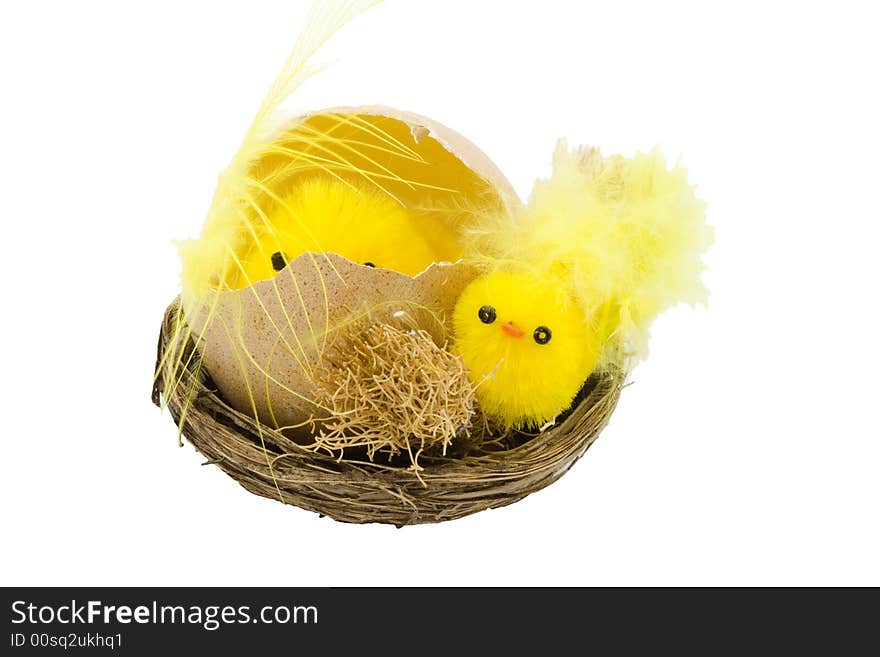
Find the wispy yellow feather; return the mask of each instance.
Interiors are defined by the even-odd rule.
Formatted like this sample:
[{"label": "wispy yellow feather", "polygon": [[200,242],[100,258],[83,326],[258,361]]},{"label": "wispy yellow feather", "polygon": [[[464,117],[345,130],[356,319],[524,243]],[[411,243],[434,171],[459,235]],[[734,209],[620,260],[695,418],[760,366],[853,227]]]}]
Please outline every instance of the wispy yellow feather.
[{"label": "wispy yellow feather", "polygon": [[236,267],[229,254],[239,254],[256,236],[252,234],[260,221],[253,216],[256,192],[250,173],[254,163],[275,147],[271,138],[283,127],[288,118],[282,112],[283,105],[308,77],[319,69],[312,64],[313,57],[324,44],[345,25],[382,0],[316,0],[312,5],[302,29],[289,56],[261,104],[238,150],[225,170],[221,173],[200,239],[183,241],[178,244],[183,265],[182,276],[182,296],[186,309],[204,305],[211,292],[221,286],[228,272]]}]

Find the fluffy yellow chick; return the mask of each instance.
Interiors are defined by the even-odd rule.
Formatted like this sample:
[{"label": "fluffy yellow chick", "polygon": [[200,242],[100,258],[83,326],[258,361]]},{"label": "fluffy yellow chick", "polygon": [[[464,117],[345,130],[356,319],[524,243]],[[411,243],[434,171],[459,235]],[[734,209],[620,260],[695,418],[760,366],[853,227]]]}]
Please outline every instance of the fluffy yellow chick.
[{"label": "fluffy yellow chick", "polygon": [[593,370],[599,356],[601,327],[586,324],[582,309],[567,294],[566,282],[554,274],[537,275],[522,271],[496,271],[478,279],[468,286],[459,299],[454,312],[454,327],[458,352],[468,367],[473,381],[479,385],[477,389],[482,409],[487,414],[498,419],[507,427],[540,423],[559,414],[570,405],[574,396]]},{"label": "fluffy yellow chick", "polygon": [[468,367],[483,411],[504,427],[540,427],[568,408],[585,380],[616,353],[631,359],[645,355],[647,327],[658,313],[677,302],[701,302],[706,293],[701,281],[701,255],[712,239],[711,229],[705,225],[703,204],[695,198],[682,168],[667,169],[660,153],[638,154],[631,159],[615,156],[604,158],[595,149],[569,151],[562,144],[555,154],[552,178],[538,181],[527,204],[518,215],[486,217],[470,236],[469,253],[484,261],[490,272],[468,285],[454,310],[455,348]]},{"label": "fluffy yellow chick", "polygon": [[361,264],[394,270],[415,276],[438,258],[420,232],[414,218],[394,199],[376,189],[353,187],[330,177],[314,177],[298,184],[267,216],[266,225],[260,225],[259,240],[241,259],[238,275],[232,287],[242,288],[256,281],[272,278],[289,262],[304,252],[333,252]]}]

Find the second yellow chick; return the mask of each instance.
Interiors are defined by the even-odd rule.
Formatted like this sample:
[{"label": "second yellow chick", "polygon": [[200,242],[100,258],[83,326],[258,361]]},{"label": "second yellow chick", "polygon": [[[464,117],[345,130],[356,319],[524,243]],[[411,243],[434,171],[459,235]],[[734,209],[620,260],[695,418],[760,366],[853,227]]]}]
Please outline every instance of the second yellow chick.
[{"label": "second yellow chick", "polygon": [[257,281],[272,278],[291,261],[304,252],[332,252],[364,265],[391,269],[415,276],[438,258],[420,231],[415,218],[394,199],[380,190],[355,186],[329,177],[314,177],[300,183],[279,202],[273,210],[267,213],[258,233],[259,239],[241,260],[235,288],[245,287]]}]

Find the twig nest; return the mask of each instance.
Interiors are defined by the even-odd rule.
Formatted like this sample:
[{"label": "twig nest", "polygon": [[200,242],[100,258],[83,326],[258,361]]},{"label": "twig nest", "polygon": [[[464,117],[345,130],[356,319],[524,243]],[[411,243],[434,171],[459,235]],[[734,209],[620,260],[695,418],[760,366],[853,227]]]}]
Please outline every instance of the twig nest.
[{"label": "twig nest", "polygon": [[[176,301],[166,312],[160,333],[153,401],[158,404],[162,398],[184,434],[200,453],[250,492],[347,522],[404,525],[446,521],[515,502],[559,479],[582,456],[604,428],[616,406],[627,373],[620,367],[610,368],[588,381],[574,407],[553,426],[535,435],[511,434],[475,441],[463,452],[456,449],[461,441],[455,440],[445,456],[425,454],[419,459],[420,471],[354,458],[341,459],[295,442],[284,432],[256,421],[251,414],[236,410],[220,392],[209,372],[199,367],[193,339],[180,326],[180,307]],[[171,352],[183,355],[181,370],[177,370],[166,356]]]}]

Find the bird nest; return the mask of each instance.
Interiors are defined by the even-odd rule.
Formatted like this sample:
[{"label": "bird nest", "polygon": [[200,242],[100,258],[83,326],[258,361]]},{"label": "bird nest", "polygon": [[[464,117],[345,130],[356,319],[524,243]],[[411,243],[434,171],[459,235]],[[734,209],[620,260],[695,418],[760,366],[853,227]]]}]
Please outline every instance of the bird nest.
[{"label": "bird nest", "polygon": [[[570,410],[558,418],[554,425],[534,434],[517,431],[495,432],[476,414],[467,429],[451,443],[442,440],[442,448],[423,450],[416,461],[408,447],[410,459],[375,459],[366,450],[346,449],[336,424],[332,446],[343,448],[323,450],[293,441],[289,435],[257,421],[229,405],[219,393],[208,372],[201,367],[188,331],[174,331],[178,315],[176,301],[166,311],[159,338],[156,376],[151,399],[159,406],[163,399],[184,435],[200,453],[250,492],[351,523],[382,522],[399,526],[456,519],[482,510],[509,505],[556,481],[581,457],[607,423],[617,403],[627,373],[624,366],[611,367],[587,380]],[[170,349],[181,350],[179,385],[170,385],[171,373],[164,355]]]}]

